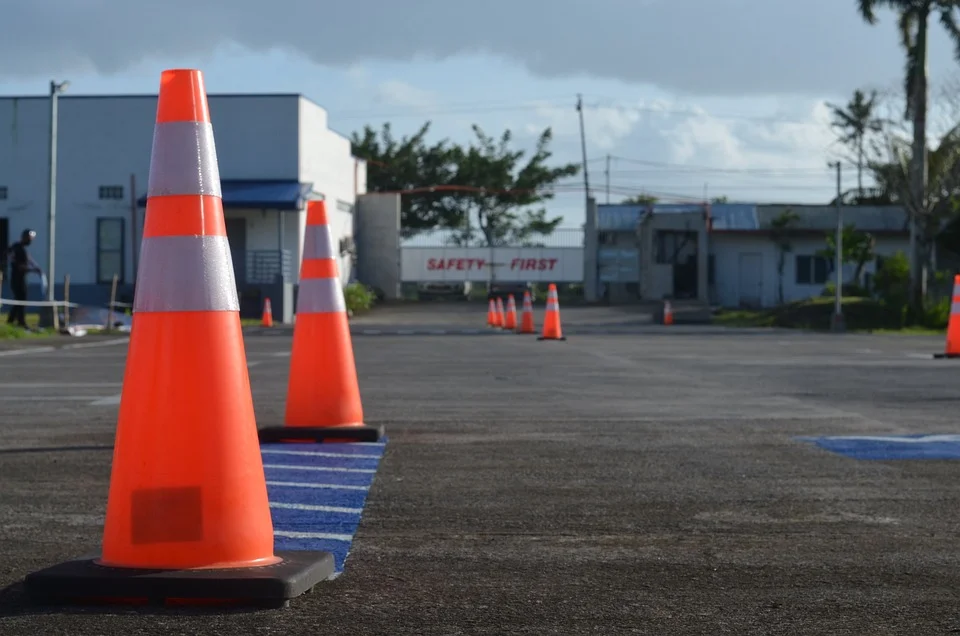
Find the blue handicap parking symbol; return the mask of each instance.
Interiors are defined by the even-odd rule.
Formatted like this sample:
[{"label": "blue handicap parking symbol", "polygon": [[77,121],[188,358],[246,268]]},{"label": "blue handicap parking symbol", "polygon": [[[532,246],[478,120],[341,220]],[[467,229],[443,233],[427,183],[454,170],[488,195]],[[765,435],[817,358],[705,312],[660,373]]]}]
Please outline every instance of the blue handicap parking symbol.
[{"label": "blue handicap parking symbol", "polygon": [[802,437],[797,439],[814,444],[820,448],[858,460],[945,460],[960,459],[960,435],[952,434],[921,434],[919,435],[877,435]]}]

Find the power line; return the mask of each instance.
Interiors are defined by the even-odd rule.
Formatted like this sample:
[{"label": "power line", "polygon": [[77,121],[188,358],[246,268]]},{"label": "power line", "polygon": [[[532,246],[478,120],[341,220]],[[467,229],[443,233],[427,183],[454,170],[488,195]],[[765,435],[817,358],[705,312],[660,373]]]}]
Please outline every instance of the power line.
[{"label": "power line", "polygon": [[[548,98],[512,103],[492,103],[485,106],[481,103],[451,103],[430,108],[412,111],[360,111],[328,112],[329,117],[345,121],[380,119],[425,118],[460,115],[482,114],[496,112],[512,112],[532,111],[548,108],[563,110],[569,107],[569,98]],[[828,127],[828,122],[804,120],[780,116],[713,113],[687,108],[675,108],[629,104],[608,98],[601,98],[601,101],[583,102],[582,107],[584,111],[613,110],[628,112],[676,116],[690,118],[705,118],[725,120],[750,121],[757,123],[784,124],[805,126]]]}]

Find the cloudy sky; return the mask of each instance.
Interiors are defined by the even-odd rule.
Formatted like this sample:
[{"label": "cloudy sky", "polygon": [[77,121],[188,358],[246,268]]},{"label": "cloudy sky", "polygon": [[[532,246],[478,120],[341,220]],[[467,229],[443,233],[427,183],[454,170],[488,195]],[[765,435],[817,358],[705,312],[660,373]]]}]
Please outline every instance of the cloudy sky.
[{"label": "cloudy sky", "polygon": [[[328,109],[332,127],[343,133],[390,120],[399,132],[409,132],[430,118],[436,135],[467,140],[472,122],[495,134],[509,126],[526,145],[546,126],[553,126],[557,161],[580,161],[575,95],[584,94],[590,184],[601,201],[613,201],[645,191],[667,200],[693,200],[722,195],[741,201],[818,202],[829,200],[836,186],[825,162],[837,155],[825,102],[844,102],[856,87],[892,90],[900,85],[903,65],[892,14],[882,11],[877,27],[863,24],[852,0],[510,0],[487,0],[483,3],[433,0],[374,0],[328,3],[311,0],[168,0],[148,3],[140,0],[33,0],[4,7],[4,37],[0,39],[0,94],[43,94],[50,79],[70,79],[73,94],[155,92],[161,69],[186,65],[204,69],[209,92],[301,92]],[[954,76],[958,67],[944,33],[934,25],[930,69],[935,79]],[[580,223],[583,193],[572,184],[553,206],[572,226]],[[844,186],[856,185],[850,169]]]}]

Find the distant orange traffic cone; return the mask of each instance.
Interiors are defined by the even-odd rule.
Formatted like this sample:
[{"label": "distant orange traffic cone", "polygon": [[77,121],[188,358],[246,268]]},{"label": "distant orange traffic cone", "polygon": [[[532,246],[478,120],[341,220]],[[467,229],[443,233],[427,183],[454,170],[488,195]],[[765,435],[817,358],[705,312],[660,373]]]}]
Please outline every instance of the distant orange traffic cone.
[{"label": "distant orange traffic cone", "polygon": [[273,315],[271,302],[270,298],[266,298],[264,303],[261,324],[262,327],[273,327]]},{"label": "distant orange traffic cone", "polygon": [[951,307],[948,321],[945,348],[944,353],[934,355],[935,358],[956,358],[960,357],[960,275],[956,275],[954,279]]},{"label": "distant orange traffic cone", "polygon": [[514,297],[511,293],[508,297],[505,320],[504,325],[504,329],[513,330],[517,330],[517,310]]},{"label": "distant orange traffic cone", "polygon": [[524,294],[521,320],[521,324],[518,333],[525,334],[534,334],[535,330],[531,295],[529,291],[525,291]]},{"label": "distant orange traffic cone", "polygon": [[51,600],[155,600],[194,599],[279,604],[308,590],[334,572],[331,553],[274,553],[274,538],[240,322],[237,291],[223,215],[219,172],[203,77],[198,70],[172,70],[162,72],[148,184],[147,203],[130,338],[115,441],[101,557],[67,562],[27,576],[25,584],[30,595]]},{"label": "distant orange traffic cone", "polygon": [[562,333],[559,311],[559,306],[557,288],[555,284],[551,283],[548,288],[547,301],[542,334],[537,340],[566,340]]},{"label": "distant orange traffic cone", "polygon": [[498,297],[496,300],[497,313],[498,319],[498,327],[504,328],[506,324],[506,318],[504,306],[501,298]]},{"label": "distant orange traffic cone", "polygon": [[339,276],[335,250],[324,201],[312,201],[308,203],[304,249],[293,339],[285,419],[285,426],[260,429],[260,442],[293,441],[322,442],[326,441],[367,442],[377,441],[383,435],[383,429],[365,425],[356,368],[343,291]]},{"label": "distant orange traffic cone", "polygon": [[663,307],[663,325],[672,325],[674,322],[674,317],[673,313],[672,306],[669,300],[665,300]]},{"label": "distant orange traffic cone", "polygon": [[498,314],[495,300],[491,298],[489,301],[488,306],[487,325],[491,327],[496,327],[500,326],[499,321],[499,314]]}]

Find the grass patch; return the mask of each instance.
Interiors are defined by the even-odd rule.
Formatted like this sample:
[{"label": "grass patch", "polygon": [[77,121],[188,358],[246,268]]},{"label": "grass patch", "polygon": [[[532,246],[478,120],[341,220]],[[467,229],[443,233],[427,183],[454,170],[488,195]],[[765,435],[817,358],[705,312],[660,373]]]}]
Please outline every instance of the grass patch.
[{"label": "grass patch", "polygon": [[57,335],[57,332],[52,329],[38,330],[40,314],[26,314],[26,321],[28,327],[35,331],[29,331],[6,323],[6,313],[0,315],[0,340],[42,338]]},{"label": "grass patch", "polygon": [[[774,308],[758,310],[722,310],[712,317],[713,324],[734,327],[773,327],[824,331],[830,329],[834,308],[834,299],[821,297],[787,304]],[[941,335],[944,328],[937,324],[904,326],[903,312],[874,299],[853,297],[844,299],[842,305],[847,331],[858,332],[922,335]]]}]

